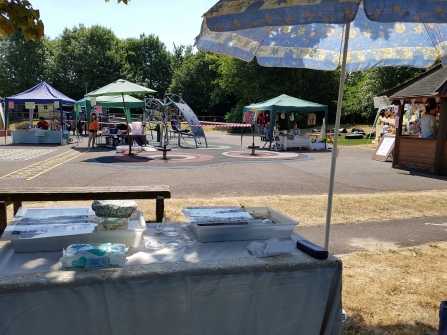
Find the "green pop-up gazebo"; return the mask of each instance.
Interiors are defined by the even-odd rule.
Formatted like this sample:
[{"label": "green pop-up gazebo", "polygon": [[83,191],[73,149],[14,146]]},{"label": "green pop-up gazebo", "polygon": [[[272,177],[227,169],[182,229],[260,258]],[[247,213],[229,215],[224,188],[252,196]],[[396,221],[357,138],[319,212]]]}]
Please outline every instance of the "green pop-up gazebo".
[{"label": "green pop-up gazebo", "polygon": [[[306,112],[325,111],[325,129],[327,129],[328,111],[328,106],[304,100],[297,98],[284,94],[281,95],[263,102],[253,104],[246,106],[244,106],[243,111],[244,112],[252,110],[260,110],[258,111],[269,110],[270,112],[270,121],[269,119],[270,127],[270,134],[274,133],[273,132],[273,128],[275,123],[276,115],[283,112]],[[271,146],[271,139],[270,144]]]}]

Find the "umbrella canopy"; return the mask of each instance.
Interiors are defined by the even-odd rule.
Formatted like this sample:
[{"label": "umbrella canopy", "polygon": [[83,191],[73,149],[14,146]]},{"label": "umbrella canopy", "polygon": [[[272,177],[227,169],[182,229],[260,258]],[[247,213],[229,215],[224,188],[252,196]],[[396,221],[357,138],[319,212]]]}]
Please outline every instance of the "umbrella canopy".
[{"label": "umbrella canopy", "polygon": [[157,91],[126,81],[128,80],[119,79],[114,82],[87,94],[87,95],[91,97],[106,96],[116,96],[117,94],[121,94],[123,104],[123,108],[126,114],[126,123],[130,122],[130,112],[126,109],[127,107],[125,101],[124,94],[139,94],[154,93]]},{"label": "umbrella canopy", "polygon": [[[199,50],[212,52],[231,56],[246,61],[251,61],[255,56],[260,66],[275,67],[294,67],[324,70],[335,70],[342,63],[344,24],[301,24],[293,25],[260,27],[227,32],[214,32],[209,28],[211,19],[206,18],[203,22],[200,34],[196,39],[196,44]],[[424,68],[433,65],[437,58],[441,58],[443,63],[447,63],[447,24],[397,23],[384,23],[369,21],[361,6],[356,17],[350,25],[349,44],[347,52],[346,70],[350,72],[362,70],[373,67],[396,66],[408,66]]]},{"label": "umbrella canopy", "polygon": [[154,93],[157,91],[138,85],[123,79],[120,79],[107,85],[87,94],[87,95],[91,97],[106,96],[112,96],[128,94],[128,95],[137,94]]},{"label": "umbrella canopy", "polygon": [[[96,106],[101,106],[107,108],[123,108],[123,103],[121,95],[116,95],[112,96],[103,96],[97,97],[96,102]],[[127,108],[140,108],[138,107],[144,108],[144,101],[133,97],[129,95],[124,95],[125,104]],[[75,105],[80,105],[81,107],[85,107],[87,101],[90,101],[90,97],[88,96],[80,100],[76,101]]]},{"label": "umbrella canopy", "polygon": [[[284,26],[298,24],[327,23],[351,23],[360,11],[364,11],[370,21],[383,22],[419,22],[446,23],[447,3],[443,0],[318,0],[256,0],[244,2],[237,0],[220,0],[204,15],[213,31],[231,31],[264,26]],[[365,8],[359,11],[359,6],[363,2]]]},{"label": "umbrella canopy", "polygon": [[[325,0],[318,1],[290,0],[257,0],[244,2],[236,0],[220,0],[205,14],[200,35],[196,39],[196,45],[199,50],[218,53],[249,61],[255,56],[261,65],[273,67],[281,66],[325,70],[341,66],[341,72],[330,173],[326,222],[325,247],[328,248],[339,129],[346,69],[357,71],[372,67],[389,66],[405,66],[428,67],[439,57],[447,64],[447,27],[446,23],[447,2],[443,0],[418,1],[398,0]],[[353,29],[351,33],[351,21]]]}]

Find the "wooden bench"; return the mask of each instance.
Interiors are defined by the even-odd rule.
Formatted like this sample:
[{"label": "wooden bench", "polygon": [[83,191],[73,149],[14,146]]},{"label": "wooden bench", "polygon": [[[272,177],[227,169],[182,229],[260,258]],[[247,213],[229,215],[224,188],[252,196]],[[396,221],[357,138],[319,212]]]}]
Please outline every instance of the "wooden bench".
[{"label": "wooden bench", "polygon": [[0,233],[2,233],[6,227],[7,223],[7,206],[13,203],[14,216],[20,207],[22,207],[22,202],[53,201],[68,201],[99,200],[125,200],[152,199],[156,199],[156,222],[162,222],[164,211],[164,198],[171,198],[169,186],[146,186],[118,187],[103,186],[101,187],[72,187],[50,188],[3,188],[0,192]]}]

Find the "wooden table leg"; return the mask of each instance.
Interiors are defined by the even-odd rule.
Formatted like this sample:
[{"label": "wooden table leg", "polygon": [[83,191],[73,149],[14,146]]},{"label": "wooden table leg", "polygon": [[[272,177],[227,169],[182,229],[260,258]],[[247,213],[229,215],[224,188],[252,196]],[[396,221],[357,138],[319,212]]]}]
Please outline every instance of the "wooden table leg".
[{"label": "wooden table leg", "polygon": [[156,222],[162,222],[164,213],[164,196],[157,196],[156,201]]}]

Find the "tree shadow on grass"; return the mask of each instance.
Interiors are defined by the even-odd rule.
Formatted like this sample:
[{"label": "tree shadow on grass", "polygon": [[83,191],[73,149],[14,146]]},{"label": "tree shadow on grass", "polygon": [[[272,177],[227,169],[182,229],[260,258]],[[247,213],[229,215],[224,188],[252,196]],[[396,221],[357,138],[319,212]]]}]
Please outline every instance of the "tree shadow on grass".
[{"label": "tree shadow on grass", "polygon": [[416,320],[413,324],[398,323],[392,324],[381,324],[374,326],[372,326],[365,324],[363,316],[359,314],[348,315],[348,320],[343,325],[342,335],[423,335],[427,334],[434,335],[438,335],[438,330],[430,325],[420,322]]}]

